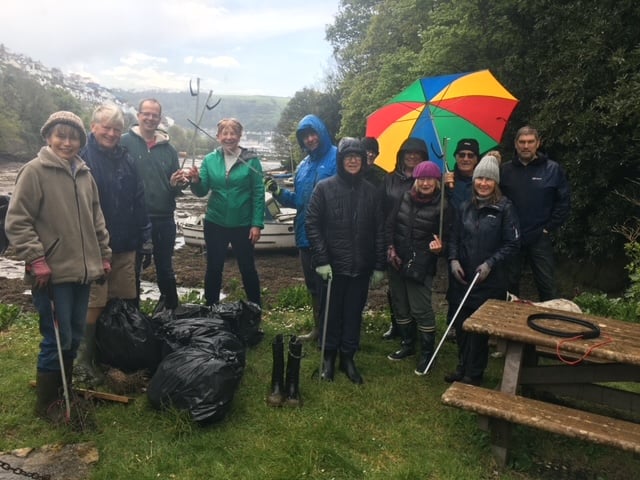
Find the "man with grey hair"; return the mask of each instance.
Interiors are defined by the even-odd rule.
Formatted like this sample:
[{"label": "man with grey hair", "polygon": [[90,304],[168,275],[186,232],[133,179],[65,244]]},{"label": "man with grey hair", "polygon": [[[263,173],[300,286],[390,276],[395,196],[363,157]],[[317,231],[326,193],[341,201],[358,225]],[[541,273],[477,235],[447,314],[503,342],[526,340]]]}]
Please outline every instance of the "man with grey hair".
[{"label": "man with grey hair", "polygon": [[519,218],[521,231],[521,245],[519,255],[510,263],[508,291],[519,296],[519,284],[523,260],[529,262],[538,292],[541,301],[550,300],[557,297],[555,278],[555,266],[552,241],[552,236],[566,221],[570,212],[570,187],[565,173],[560,165],[538,150],[540,146],[540,137],[538,131],[530,126],[524,126],[517,131],[515,138],[516,157],[502,166],[500,177],[500,189],[513,202]]},{"label": "man with grey hair", "polygon": [[137,252],[150,255],[152,251],[151,234],[151,227],[146,208],[142,180],[127,150],[119,145],[121,135],[124,128],[124,117],[120,108],[115,104],[105,103],[94,110],[91,121],[91,131],[86,146],[81,150],[80,155],[88,165],[98,187],[101,208],[103,212],[110,237],[110,246],[113,252],[111,273],[103,281],[92,284],[84,338],[79,351],[75,369],[77,379],[93,386],[100,384],[103,379],[102,373],[96,365],[95,358],[95,342],[96,322],[110,298],[118,298],[135,301],[137,296],[135,264]]}]

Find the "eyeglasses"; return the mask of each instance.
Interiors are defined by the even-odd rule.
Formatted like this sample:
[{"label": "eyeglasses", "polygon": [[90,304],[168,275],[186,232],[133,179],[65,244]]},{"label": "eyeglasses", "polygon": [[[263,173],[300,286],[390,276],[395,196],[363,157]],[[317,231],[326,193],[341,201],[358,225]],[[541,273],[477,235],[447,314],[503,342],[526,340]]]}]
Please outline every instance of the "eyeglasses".
[{"label": "eyeglasses", "polygon": [[455,154],[457,155],[455,156],[462,158],[475,158],[476,156],[477,155],[471,152],[459,152]]},{"label": "eyeglasses", "polygon": [[146,118],[156,119],[154,120],[156,120],[160,118],[160,115],[150,112],[139,112],[140,115]]}]

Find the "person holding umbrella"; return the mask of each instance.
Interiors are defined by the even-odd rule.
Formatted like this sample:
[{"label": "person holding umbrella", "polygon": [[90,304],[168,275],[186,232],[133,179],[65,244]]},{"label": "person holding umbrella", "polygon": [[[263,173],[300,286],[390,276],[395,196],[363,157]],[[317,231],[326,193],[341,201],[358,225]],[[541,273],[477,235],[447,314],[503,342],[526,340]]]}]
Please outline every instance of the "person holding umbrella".
[{"label": "person holding umbrella", "polygon": [[[493,156],[484,156],[473,172],[473,197],[468,201],[463,203],[459,210],[454,211],[455,217],[449,243],[448,258],[453,279],[448,297],[450,307],[457,311],[460,308],[454,324],[458,349],[458,364],[455,371],[445,376],[447,382],[459,381],[480,386],[488,359],[488,336],[465,332],[462,328],[464,321],[489,298],[506,299],[507,285],[506,265],[508,260],[516,254],[520,246],[519,223],[515,208],[509,199],[502,195],[499,187],[500,175],[498,160]],[[477,273],[478,277],[464,304],[460,307],[473,276]]]},{"label": "person holding umbrella", "polygon": [[[477,140],[473,138],[464,138],[458,141],[454,153],[455,163],[453,171],[447,171],[445,174],[445,183],[446,187],[445,192],[449,207],[458,212],[462,204],[470,200],[473,194],[473,173],[480,159],[479,144]],[[447,299],[454,286],[454,277],[449,269],[447,295]],[[449,308],[447,314],[447,325],[452,321],[455,310],[452,306],[452,302],[449,302]],[[456,330],[450,329],[447,339],[455,341]]]},{"label": "person holding umbrella", "polygon": [[310,199],[305,224],[316,272],[326,281],[331,279],[329,292],[324,288],[323,297],[331,299],[322,303],[321,315],[327,322],[323,329],[327,336],[318,339],[324,355],[321,378],[333,382],[336,356],[340,353],[340,368],[353,383],[362,384],[363,380],[354,363],[354,356],[359,348],[362,314],[368,295],[369,284],[375,288],[384,278],[385,254],[384,227],[379,195],[375,187],[364,179],[367,167],[365,151],[359,139],[346,137],[338,143],[337,175],[318,183]]},{"label": "person holding umbrella", "polygon": [[[437,265],[438,256],[442,250],[442,240],[438,237],[441,211],[441,170],[435,163],[430,161],[422,161],[414,168],[412,173],[414,180],[412,188],[405,192],[387,220],[386,236],[388,245],[389,281],[396,320],[401,336],[400,348],[387,356],[390,360],[399,361],[415,354],[416,325],[420,336],[421,353],[416,365],[415,374],[422,375],[427,373],[427,367],[434,352],[436,324],[432,303],[432,287]],[[448,231],[450,224],[448,210],[444,204],[444,232]]]},{"label": "person holding umbrella", "polygon": [[25,280],[31,285],[33,303],[39,314],[39,327],[42,337],[37,363],[36,398],[35,412],[38,416],[54,420],[57,412],[50,408],[62,398],[60,392],[64,389],[67,402],[72,375],[72,365],[84,333],[91,283],[108,275],[111,269],[111,250],[109,246],[109,236],[101,209],[98,189],[89,169],[78,154],[87,137],[82,120],[72,112],[59,111],[50,115],[40,130],[47,144],[39,151],[38,155],[19,170],[7,213],[5,230],[18,258],[26,262]]},{"label": "person holding umbrella", "polygon": [[[385,223],[391,213],[400,201],[404,193],[410,189],[414,183],[413,173],[414,169],[420,162],[429,160],[427,145],[421,138],[408,137],[401,145],[397,153],[396,160],[396,166],[393,172],[385,176],[381,189],[383,200],[383,210]],[[382,338],[386,340],[392,340],[400,335],[395,319],[396,317],[393,303],[392,286],[390,282],[388,296],[391,315],[391,322],[388,330],[383,334]]]}]

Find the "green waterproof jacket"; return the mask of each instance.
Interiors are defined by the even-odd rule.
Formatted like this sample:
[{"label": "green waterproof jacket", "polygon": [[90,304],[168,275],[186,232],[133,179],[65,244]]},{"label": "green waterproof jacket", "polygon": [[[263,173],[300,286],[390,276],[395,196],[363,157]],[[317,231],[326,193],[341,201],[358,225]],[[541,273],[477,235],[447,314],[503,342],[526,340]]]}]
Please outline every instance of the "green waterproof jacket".
[{"label": "green waterproof jacket", "polygon": [[174,187],[170,185],[170,176],[180,168],[177,151],[169,142],[169,137],[167,133],[161,130],[156,130],[155,137],[155,143],[150,149],[146,142],[140,135],[139,126],[135,125],[121,137],[120,144],[127,149],[135,164],[144,186],[145,201],[149,217],[162,217],[173,216],[176,206],[175,197],[181,194],[182,189],[178,186]]},{"label": "green waterproof jacket", "polygon": [[210,191],[205,219],[226,228],[246,226],[264,228],[265,194],[261,164],[255,152],[241,147],[241,152],[238,159],[226,173],[224,154],[222,148],[218,148],[205,157],[200,168],[200,183],[191,183],[191,190],[197,197],[204,197]]}]

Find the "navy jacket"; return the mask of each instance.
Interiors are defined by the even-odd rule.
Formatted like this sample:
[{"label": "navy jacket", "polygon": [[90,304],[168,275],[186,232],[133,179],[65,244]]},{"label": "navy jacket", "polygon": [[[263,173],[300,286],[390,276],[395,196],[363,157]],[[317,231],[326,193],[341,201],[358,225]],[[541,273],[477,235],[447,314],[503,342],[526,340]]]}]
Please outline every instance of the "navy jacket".
[{"label": "navy jacket", "polygon": [[119,145],[109,151],[102,149],[98,144],[93,134],[90,134],[86,146],[81,150],[80,155],[89,167],[98,187],[101,207],[110,237],[110,245],[113,253],[120,253],[134,251],[138,251],[144,242],[150,240],[151,229],[144,198],[143,183],[131,158],[125,149]]},{"label": "navy jacket", "polygon": [[[476,283],[465,303],[467,307],[478,308],[489,298],[506,299],[507,284],[506,260],[518,252],[520,245],[518,219],[511,201],[503,196],[498,203],[479,207],[471,201],[462,204],[460,210],[454,210],[455,217],[449,244],[449,260],[455,259],[459,261],[465,274],[465,279],[470,283],[478,266],[485,262],[491,267],[491,272],[482,283]],[[452,279],[448,293],[448,301],[457,306],[468,289],[468,285],[464,285]]]},{"label": "navy jacket", "polygon": [[570,187],[564,171],[559,164],[538,151],[537,158],[525,166],[518,158],[503,164],[500,175],[500,187],[503,193],[513,202],[519,219],[521,231],[521,240],[523,246],[535,243],[540,237],[544,228],[550,232],[556,230],[564,224],[568,217],[570,210]]}]

